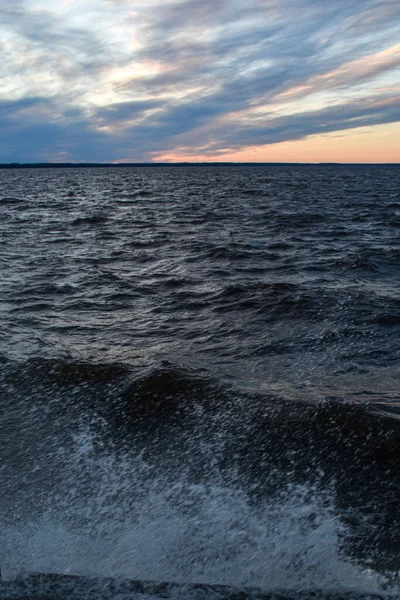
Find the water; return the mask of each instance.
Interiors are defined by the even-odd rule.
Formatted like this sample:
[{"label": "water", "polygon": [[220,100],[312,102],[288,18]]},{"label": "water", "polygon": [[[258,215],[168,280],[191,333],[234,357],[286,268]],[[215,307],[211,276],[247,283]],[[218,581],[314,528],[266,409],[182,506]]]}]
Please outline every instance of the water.
[{"label": "water", "polygon": [[262,589],[397,590],[400,531],[398,503],[400,475],[399,441],[400,275],[400,171],[396,166],[188,167],[0,170],[0,336],[1,436],[0,561],[5,579],[37,571],[156,580],[258,587]]}]

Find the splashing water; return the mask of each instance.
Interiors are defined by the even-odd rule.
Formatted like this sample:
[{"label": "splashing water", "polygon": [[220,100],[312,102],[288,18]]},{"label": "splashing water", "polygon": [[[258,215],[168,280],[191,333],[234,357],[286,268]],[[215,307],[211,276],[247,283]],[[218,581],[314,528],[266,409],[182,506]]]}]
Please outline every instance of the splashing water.
[{"label": "splashing water", "polygon": [[0,525],[3,572],[7,580],[23,572],[52,572],[178,582],[216,583],[237,586],[256,586],[265,589],[303,589],[307,588],[372,590],[380,588],[378,575],[346,562],[338,549],[343,526],[336,517],[329,497],[305,486],[292,486],[272,499],[255,503],[239,485],[195,484],[180,474],[156,473],[140,456],[100,454],[96,451],[91,435],[87,433],[75,437],[75,447],[70,456],[62,487],[54,491],[51,501],[40,514],[29,520],[28,516]]}]

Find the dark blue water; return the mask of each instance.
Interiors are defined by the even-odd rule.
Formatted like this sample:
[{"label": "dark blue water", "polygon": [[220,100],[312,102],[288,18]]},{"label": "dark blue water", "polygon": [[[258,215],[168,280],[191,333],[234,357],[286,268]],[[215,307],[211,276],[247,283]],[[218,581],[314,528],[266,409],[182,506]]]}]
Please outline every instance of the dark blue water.
[{"label": "dark blue water", "polygon": [[161,580],[259,586],[264,589],[316,587],[367,590],[396,586],[400,543],[399,485],[400,481],[399,365],[400,347],[400,169],[395,167],[337,166],[108,168],[0,170],[0,414],[1,438],[0,559],[5,577],[34,570]]}]

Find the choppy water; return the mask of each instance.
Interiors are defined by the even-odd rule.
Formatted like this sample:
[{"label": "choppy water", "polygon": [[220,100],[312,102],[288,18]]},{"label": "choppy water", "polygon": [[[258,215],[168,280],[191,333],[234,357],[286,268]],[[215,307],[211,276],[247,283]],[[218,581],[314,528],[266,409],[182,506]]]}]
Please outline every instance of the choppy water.
[{"label": "choppy water", "polygon": [[400,541],[399,498],[400,469],[399,376],[400,340],[400,169],[395,167],[270,167],[199,167],[0,170],[0,420],[0,548],[3,573],[8,579],[22,572],[45,571],[175,581],[257,586],[263,589],[348,588],[360,591],[397,589]]}]

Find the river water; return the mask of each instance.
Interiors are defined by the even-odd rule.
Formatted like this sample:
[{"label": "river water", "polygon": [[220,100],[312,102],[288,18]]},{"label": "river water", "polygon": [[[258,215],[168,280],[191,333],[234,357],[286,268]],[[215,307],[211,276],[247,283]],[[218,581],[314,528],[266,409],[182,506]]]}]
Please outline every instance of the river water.
[{"label": "river water", "polygon": [[297,589],[397,590],[399,559],[400,410],[399,379],[400,341],[400,168],[391,166],[265,166],[0,169],[0,555],[5,578],[36,571],[171,581]]}]

